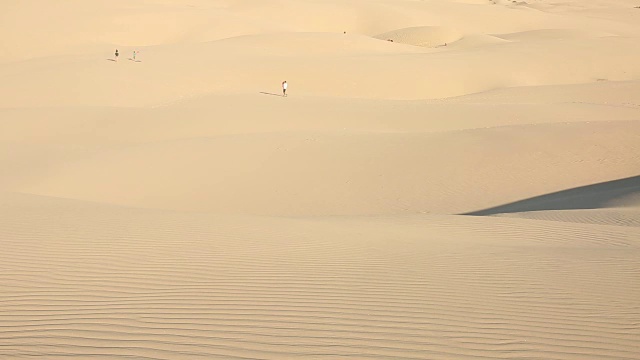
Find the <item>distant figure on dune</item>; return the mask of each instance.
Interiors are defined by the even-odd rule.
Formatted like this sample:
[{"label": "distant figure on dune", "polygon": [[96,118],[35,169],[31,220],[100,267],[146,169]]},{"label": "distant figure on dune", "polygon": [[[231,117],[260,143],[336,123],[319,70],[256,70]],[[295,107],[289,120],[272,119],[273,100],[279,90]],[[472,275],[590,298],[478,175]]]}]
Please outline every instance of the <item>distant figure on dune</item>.
[{"label": "distant figure on dune", "polygon": [[119,52],[117,48],[115,51],[115,61],[117,62],[118,60]]},{"label": "distant figure on dune", "polygon": [[136,56],[138,52],[139,51],[135,50],[133,52],[133,61],[136,61]]},{"label": "distant figure on dune", "polygon": [[286,96],[286,91],[288,87],[287,81],[286,80],[282,82],[283,96],[285,96],[286,98],[287,94]]}]

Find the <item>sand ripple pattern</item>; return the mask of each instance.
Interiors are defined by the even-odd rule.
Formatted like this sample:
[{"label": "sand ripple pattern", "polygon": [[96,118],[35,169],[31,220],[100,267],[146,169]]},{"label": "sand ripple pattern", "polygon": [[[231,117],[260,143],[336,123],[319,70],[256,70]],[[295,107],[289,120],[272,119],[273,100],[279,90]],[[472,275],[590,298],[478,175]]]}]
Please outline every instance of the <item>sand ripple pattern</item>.
[{"label": "sand ripple pattern", "polygon": [[614,208],[610,209],[591,209],[569,210],[559,210],[539,211],[504,214],[498,216],[519,217],[523,218],[553,221],[570,222],[592,224],[604,225],[640,227],[640,209],[635,209]]},{"label": "sand ripple pattern", "polygon": [[[640,266],[635,260],[640,250],[640,232],[635,227],[609,227],[597,237],[581,232],[581,224],[565,224],[518,219],[447,216],[338,220],[242,219],[113,208],[53,202],[52,207],[1,209],[0,296],[0,358],[95,359],[452,359],[540,358],[549,359],[637,359],[640,355]],[[486,221],[492,221],[493,231],[487,231]]]}]

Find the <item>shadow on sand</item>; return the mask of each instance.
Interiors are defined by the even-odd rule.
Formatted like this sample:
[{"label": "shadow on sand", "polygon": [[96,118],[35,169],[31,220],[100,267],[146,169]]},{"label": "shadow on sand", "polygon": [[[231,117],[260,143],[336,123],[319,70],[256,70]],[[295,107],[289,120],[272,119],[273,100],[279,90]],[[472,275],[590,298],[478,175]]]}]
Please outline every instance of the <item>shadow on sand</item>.
[{"label": "shadow on sand", "polygon": [[137,60],[132,58],[128,58],[128,60],[138,63],[142,61],[141,60]]},{"label": "shadow on sand", "polygon": [[264,92],[260,92],[260,94],[269,95],[283,97],[283,95],[274,93]]},{"label": "shadow on sand", "polygon": [[116,62],[116,60],[111,58],[109,58],[105,60],[109,61]]},{"label": "shadow on sand", "polygon": [[635,176],[627,178],[594,184],[570,189],[552,193],[530,198],[482,210],[461,214],[461,215],[484,216],[507,213],[554,210],[595,209],[605,207],[614,200],[635,194],[640,194],[640,176]]}]

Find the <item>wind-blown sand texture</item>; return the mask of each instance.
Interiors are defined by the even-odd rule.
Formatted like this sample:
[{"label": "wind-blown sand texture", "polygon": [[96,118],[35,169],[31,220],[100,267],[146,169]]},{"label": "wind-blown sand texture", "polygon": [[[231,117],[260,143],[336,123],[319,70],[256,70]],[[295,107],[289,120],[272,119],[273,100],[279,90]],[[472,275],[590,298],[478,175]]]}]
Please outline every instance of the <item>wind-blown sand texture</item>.
[{"label": "wind-blown sand texture", "polygon": [[[503,0],[325,0],[195,0],[61,1],[12,0],[0,2],[0,359],[515,359],[640,359],[640,322],[640,7],[638,0],[507,1]],[[281,96],[281,81],[290,83],[287,98]]]}]

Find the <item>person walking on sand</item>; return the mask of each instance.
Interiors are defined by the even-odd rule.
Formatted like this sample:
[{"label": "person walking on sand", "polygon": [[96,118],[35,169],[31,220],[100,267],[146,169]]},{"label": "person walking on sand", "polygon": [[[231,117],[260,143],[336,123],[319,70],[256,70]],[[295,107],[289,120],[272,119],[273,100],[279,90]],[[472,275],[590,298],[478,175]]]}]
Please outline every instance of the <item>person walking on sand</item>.
[{"label": "person walking on sand", "polygon": [[287,81],[286,80],[282,82],[282,84],[283,96],[286,97],[287,95],[286,96],[286,91],[288,87]]},{"label": "person walking on sand", "polygon": [[136,60],[136,56],[138,52],[139,51],[135,50],[133,52],[133,61],[135,62]]},{"label": "person walking on sand", "polygon": [[117,62],[118,60],[119,52],[117,48],[115,51],[115,61]]}]

